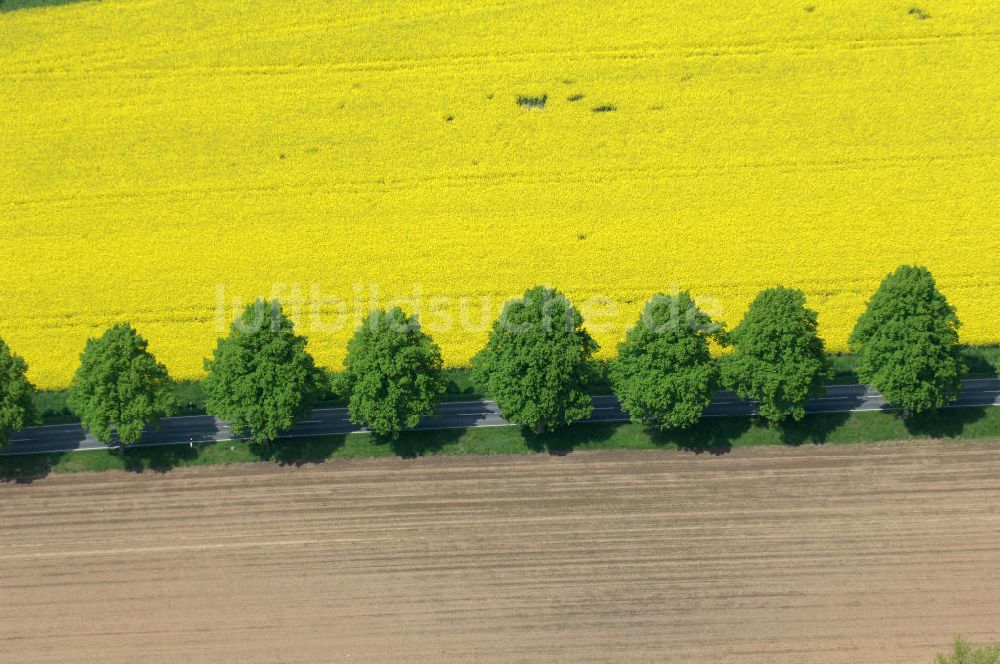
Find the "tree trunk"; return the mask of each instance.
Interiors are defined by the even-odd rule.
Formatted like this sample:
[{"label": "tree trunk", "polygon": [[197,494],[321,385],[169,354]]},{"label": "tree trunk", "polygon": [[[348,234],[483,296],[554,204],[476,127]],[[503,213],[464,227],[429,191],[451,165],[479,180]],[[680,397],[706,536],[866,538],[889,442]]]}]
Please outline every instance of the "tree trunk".
[{"label": "tree trunk", "polygon": [[546,427],[544,422],[538,422],[535,426],[535,435],[541,435],[545,433]]}]

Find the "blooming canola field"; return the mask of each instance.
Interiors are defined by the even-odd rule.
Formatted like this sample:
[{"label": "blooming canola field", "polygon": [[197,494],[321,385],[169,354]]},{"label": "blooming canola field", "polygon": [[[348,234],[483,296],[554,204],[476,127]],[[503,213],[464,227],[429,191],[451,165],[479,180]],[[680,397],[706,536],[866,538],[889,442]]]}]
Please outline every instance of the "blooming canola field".
[{"label": "blooming canola field", "polygon": [[851,326],[882,277],[902,262],[927,265],[963,321],[960,338],[967,343],[1000,343],[1000,75],[1000,11],[973,0],[843,1],[556,3],[546,1],[444,0],[253,3],[234,1],[100,0],[0,11],[0,337],[29,361],[31,378],[44,388],[67,385],[86,339],[117,320],[131,320],[176,378],[197,377],[238,304],[256,296],[283,298],[320,364],[338,368],[354,326],[368,306],[398,298],[421,315],[451,365],[462,365],[479,348],[504,300],[539,282],[558,286],[582,306],[607,357],[653,292],[688,288],[718,317],[733,326],[757,290],[778,284],[803,288],[830,348],[844,351]]}]

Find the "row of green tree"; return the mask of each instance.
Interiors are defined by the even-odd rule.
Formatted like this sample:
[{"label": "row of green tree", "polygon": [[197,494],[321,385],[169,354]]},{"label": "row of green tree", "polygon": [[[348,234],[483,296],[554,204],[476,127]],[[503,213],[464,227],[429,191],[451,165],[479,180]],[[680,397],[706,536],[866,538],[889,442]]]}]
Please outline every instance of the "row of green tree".
[{"label": "row of green tree", "polygon": [[[740,324],[730,331],[701,311],[689,293],[653,295],[610,363],[610,380],[623,408],[634,421],[665,429],[689,427],[697,422],[720,386],[759,403],[759,416],[773,423],[805,416],[805,400],[822,395],[832,367],[817,330],[817,317],[799,290],[776,286],[758,293]],[[395,436],[432,412],[445,390],[441,351],[415,318],[397,308],[373,311],[348,344],[344,371],[334,377],[318,368],[278,302],[257,301],[247,307],[205,363],[206,412],[230,423],[232,434],[268,443],[312,411],[320,396],[332,390],[347,397],[350,420],[379,434]],[[493,325],[485,347],[472,359],[474,381],[493,397],[505,418],[541,433],[591,415],[592,357],[599,347],[585,329],[582,315],[561,292],[541,285],[508,302]],[[958,319],[926,268],[905,265],[886,277],[850,336],[850,348],[859,355],[858,376],[906,413],[919,413],[944,406],[958,397],[965,368],[958,346]],[[67,400],[87,431],[106,443],[116,431],[120,444],[137,443],[145,426],[177,411],[167,370],[147,349],[147,342],[126,322],[87,342]],[[33,387],[26,378],[26,364],[0,340],[0,442],[33,420]],[[716,360],[710,352],[712,343],[732,350]]]}]

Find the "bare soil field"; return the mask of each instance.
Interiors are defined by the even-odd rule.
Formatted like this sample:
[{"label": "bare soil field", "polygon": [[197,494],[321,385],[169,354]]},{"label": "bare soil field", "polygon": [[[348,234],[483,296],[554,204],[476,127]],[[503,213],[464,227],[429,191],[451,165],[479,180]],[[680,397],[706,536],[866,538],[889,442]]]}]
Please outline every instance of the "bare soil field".
[{"label": "bare soil field", "polygon": [[1000,444],[901,444],[739,449],[720,457],[682,453],[574,453],[567,456],[479,457],[340,461],[298,468],[259,464],[177,470],[166,475],[117,473],[56,476],[28,485],[0,484],[0,662],[171,662],[531,662],[924,663],[961,631],[975,641],[1000,640]]}]

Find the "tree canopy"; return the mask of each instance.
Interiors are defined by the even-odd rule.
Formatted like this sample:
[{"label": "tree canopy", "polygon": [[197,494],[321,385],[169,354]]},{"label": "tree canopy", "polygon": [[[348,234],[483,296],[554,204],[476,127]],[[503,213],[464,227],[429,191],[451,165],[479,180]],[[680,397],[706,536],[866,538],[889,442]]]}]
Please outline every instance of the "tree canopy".
[{"label": "tree canopy", "polygon": [[645,306],[637,323],[627,333],[625,341],[619,346],[617,357],[611,362],[609,375],[622,407],[634,422],[653,424],[663,429],[688,427],[697,422],[710,402],[718,381],[718,369],[709,352],[709,339],[720,337],[721,327],[698,308],[687,291],[671,296],[655,294]]},{"label": "tree canopy", "polygon": [[817,335],[817,314],[805,306],[805,296],[800,290],[775,286],[756,295],[741,323],[729,335],[729,340],[734,346],[733,352],[722,358],[721,371],[723,385],[737,394],[740,398],[758,400],[760,416],[774,423],[790,418],[800,420],[805,414],[804,404],[807,399],[824,394],[824,384],[829,378],[831,367],[821,339]]},{"label": "tree canopy", "polygon": [[512,422],[529,426],[539,433],[589,416],[593,409],[587,387],[590,371],[589,362],[598,345],[584,329],[582,316],[563,294],[553,288],[538,286],[526,291],[522,297],[507,303],[500,316],[494,323],[486,345],[473,360],[473,380],[492,395],[505,418]]},{"label": "tree canopy", "polygon": [[933,276],[924,266],[901,266],[885,278],[859,319],[850,337],[851,350],[859,355],[857,370],[859,378],[879,391],[888,403],[902,407],[906,412],[915,414],[941,407],[958,398],[961,388],[961,378],[966,370],[958,342],[959,320],[954,309],[937,288]]},{"label": "tree canopy", "polygon": [[296,419],[309,414],[322,392],[325,378],[306,349],[307,338],[294,333],[292,321],[285,316],[278,301],[255,300],[234,322],[227,337],[219,339],[212,358],[205,363],[208,374],[204,381],[206,411],[229,423],[233,436],[247,436],[259,443],[268,443],[293,425]]},{"label": "tree canopy", "polygon": [[148,343],[129,323],[123,322],[112,326],[99,337],[89,339],[80,358],[80,364],[73,379],[67,400],[69,406],[80,418],[82,425],[96,438],[105,443],[110,443],[116,431],[120,445],[130,445],[139,441],[146,424],[158,424],[160,419],[175,412],[177,407],[167,369],[147,349]]},{"label": "tree canopy", "polygon": [[983,646],[978,648],[972,646],[960,636],[955,636],[953,651],[949,654],[938,654],[935,660],[935,664],[1000,664],[1000,644]]},{"label": "tree canopy", "polygon": [[21,429],[33,422],[36,417],[34,402],[35,386],[26,378],[27,365],[23,358],[13,353],[5,342],[0,338],[0,449],[9,443],[11,433]]},{"label": "tree canopy", "polygon": [[398,435],[402,429],[416,426],[423,415],[431,414],[439,397],[445,390],[440,349],[426,333],[422,331],[416,316],[408,316],[398,307],[387,310],[374,310],[348,343],[345,365],[345,376],[349,397],[348,409],[351,422],[366,427],[380,435]]}]

